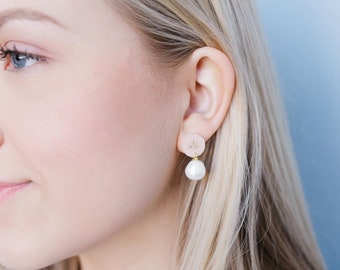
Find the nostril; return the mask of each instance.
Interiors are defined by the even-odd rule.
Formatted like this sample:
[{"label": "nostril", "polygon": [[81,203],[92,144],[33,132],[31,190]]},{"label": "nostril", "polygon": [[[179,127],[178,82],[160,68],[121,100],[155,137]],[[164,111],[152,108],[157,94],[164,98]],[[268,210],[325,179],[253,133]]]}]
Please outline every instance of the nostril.
[{"label": "nostril", "polygon": [[4,142],[4,134],[2,130],[0,128],[0,147]]}]

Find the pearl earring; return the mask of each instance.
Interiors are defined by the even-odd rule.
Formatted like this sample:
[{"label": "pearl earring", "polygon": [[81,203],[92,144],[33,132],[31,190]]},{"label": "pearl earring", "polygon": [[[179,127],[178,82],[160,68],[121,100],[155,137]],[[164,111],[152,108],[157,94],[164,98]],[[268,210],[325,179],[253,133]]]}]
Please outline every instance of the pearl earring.
[{"label": "pearl earring", "polygon": [[205,148],[205,142],[203,138],[199,135],[197,134],[189,134],[184,138],[183,143],[183,152],[188,156],[193,158],[188,164],[185,169],[185,173],[188,178],[195,181],[200,180],[204,178],[206,174],[206,169],[204,163],[197,158],[204,152]]}]

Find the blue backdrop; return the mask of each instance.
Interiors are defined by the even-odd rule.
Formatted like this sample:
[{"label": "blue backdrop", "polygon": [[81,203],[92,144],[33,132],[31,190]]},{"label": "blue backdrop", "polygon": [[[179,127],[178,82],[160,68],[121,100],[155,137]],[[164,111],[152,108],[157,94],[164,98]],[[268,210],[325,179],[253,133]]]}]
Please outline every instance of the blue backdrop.
[{"label": "blue backdrop", "polygon": [[283,1],[257,0],[258,6],[273,59],[277,69],[289,120],[292,136],[303,182],[304,189],[317,238],[329,269],[334,270],[340,269],[340,114],[340,0],[303,0],[297,1],[289,0]]}]

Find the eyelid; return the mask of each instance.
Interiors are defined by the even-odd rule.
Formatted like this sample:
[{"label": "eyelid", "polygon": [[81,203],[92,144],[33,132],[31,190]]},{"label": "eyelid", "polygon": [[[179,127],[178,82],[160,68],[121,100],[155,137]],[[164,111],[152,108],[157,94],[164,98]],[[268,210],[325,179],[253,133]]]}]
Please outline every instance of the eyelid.
[{"label": "eyelid", "polygon": [[37,46],[31,45],[24,42],[14,41],[9,41],[5,43],[3,47],[5,50],[16,51],[29,54],[30,55],[34,55],[43,58],[47,59],[51,59],[52,57],[52,55],[47,51]]}]

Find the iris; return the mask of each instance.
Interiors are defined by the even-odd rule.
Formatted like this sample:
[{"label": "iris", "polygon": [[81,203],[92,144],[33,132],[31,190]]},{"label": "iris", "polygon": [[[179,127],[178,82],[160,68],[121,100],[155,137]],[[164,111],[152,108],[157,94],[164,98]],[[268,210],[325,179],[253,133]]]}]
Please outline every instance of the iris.
[{"label": "iris", "polygon": [[13,68],[17,69],[21,69],[25,67],[26,67],[27,63],[30,60],[34,60],[33,57],[26,55],[18,53],[19,54],[11,54],[10,58],[13,66]]}]

